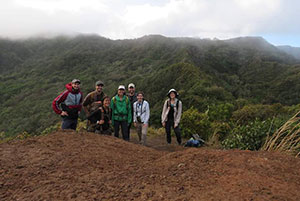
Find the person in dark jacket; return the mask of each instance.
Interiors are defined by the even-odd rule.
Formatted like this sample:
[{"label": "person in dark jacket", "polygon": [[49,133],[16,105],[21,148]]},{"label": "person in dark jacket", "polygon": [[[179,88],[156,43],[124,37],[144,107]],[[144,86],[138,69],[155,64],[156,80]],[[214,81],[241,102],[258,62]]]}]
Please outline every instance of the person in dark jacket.
[{"label": "person in dark jacket", "polygon": [[62,129],[71,129],[76,130],[78,120],[78,116],[81,110],[82,106],[82,99],[83,95],[81,91],[80,90],[80,80],[76,79],[75,79],[70,83],[66,84],[66,90],[63,92],[57,97],[56,97],[52,103],[52,107],[55,113],[61,115],[63,119],[62,124]]},{"label": "person in dark jacket", "polygon": [[[133,107],[133,105],[137,100],[137,93],[135,91],[135,85],[132,83],[131,82],[128,86],[128,91],[127,95],[129,99],[131,104],[131,108],[134,108]],[[128,128],[128,136],[130,140],[130,131],[132,123],[129,123]],[[133,109],[132,110],[132,114],[131,115],[132,118],[131,122],[133,122]]]},{"label": "person in dark jacket", "polygon": [[95,102],[92,104],[93,112],[90,114],[89,119],[91,123],[95,128],[95,133],[107,135],[111,135],[112,133],[111,125],[112,123],[111,118],[112,114],[110,106],[110,98],[107,96],[105,96],[103,100],[103,104],[102,105],[96,102]]}]

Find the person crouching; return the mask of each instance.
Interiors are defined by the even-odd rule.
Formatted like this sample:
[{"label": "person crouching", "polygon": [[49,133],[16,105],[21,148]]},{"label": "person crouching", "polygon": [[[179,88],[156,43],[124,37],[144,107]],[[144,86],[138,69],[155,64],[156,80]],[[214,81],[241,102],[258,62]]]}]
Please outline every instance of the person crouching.
[{"label": "person crouching", "polygon": [[93,127],[95,131],[94,132],[98,134],[110,135],[112,134],[111,123],[112,123],[111,119],[112,111],[111,113],[110,102],[110,98],[107,96],[106,95],[103,99],[103,104],[96,102],[92,103],[90,108],[93,112],[88,116],[88,120],[90,121],[90,126],[92,126]]}]

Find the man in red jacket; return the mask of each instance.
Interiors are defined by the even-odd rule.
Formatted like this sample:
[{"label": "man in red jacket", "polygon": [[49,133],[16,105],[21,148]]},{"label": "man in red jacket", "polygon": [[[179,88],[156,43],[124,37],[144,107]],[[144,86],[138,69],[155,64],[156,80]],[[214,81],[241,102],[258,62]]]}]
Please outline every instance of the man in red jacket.
[{"label": "man in red jacket", "polygon": [[57,97],[56,97],[52,103],[52,107],[54,111],[58,114],[62,116],[63,119],[62,124],[62,129],[71,129],[76,130],[78,118],[78,116],[81,110],[82,106],[82,99],[83,95],[81,91],[80,90],[80,81],[81,80],[75,79],[70,83],[66,84],[66,90],[63,92]]}]

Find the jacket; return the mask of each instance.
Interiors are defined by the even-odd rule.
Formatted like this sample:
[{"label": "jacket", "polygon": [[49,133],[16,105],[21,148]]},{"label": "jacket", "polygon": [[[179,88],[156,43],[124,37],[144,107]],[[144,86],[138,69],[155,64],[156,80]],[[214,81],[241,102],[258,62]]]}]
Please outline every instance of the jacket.
[{"label": "jacket", "polygon": [[137,117],[139,116],[141,120],[142,123],[147,124],[148,124],[149,119],[150,115],[149,103],[145,100],[144,99],[140,106],[138,101],[136,101],[133,105],[133,111],[134,111],[133,113],[134,117],[133,115],[133,120],[134,122],[138,122],[138,121]]},{"label": "jacket", "polygon": [[131,106],[130,101],[128,97],[124,95],[121,101],[118,95],[115,95],[111,100],[110,106],[112,110],[112,122],[114,125],[114,120],[121,121],[127,121],[129,125],[132,121],[132,117]]},{"label": "jacket", "polygon": [[132,95],[131,97],[130,93],[125,94],[127,95],[130,101],[132,110],[132,119],[133,117],[133,106],[134,102],[138,101],[137,100],[137,93],[134,93],[133,97]]},{"label": "jacket", "polygon": [[83,106],[84,111],[86,114],[87,115],[92,112],[91,107],[92,103],[99,101],[101,101],[103,104],[103,99],[105,96],[105,95],[101,90],[101,93],[96,92],[98,91],[92,91],[94,92],[90,92],[84,99],[82,104]]},{"label": "jacket", "polygon": [[[176,98],[175,97],[174,114],[174,127],[177,127],[179,125],[181,117],[182,111],[182,102]],[[163,110],[161,116],[161,122],[163,123],[167,121],[168,119],[168,114],[170,110],[170,106],[168,106],[168,101],[170,101],[170,99],[167,99],[164,103]],[[178,103],[178,107],[177,105]]]},{"label": "jacket", "polygon": [[[103,129],[101,130],[106,130],[110,128],[111,112],[111,108],[108,107],[108,108],[101,107],[96,110],[93,111],[88,118],[89,121],[90,119],[91,124],[95,125],[97,130]],[[97,124],[97,121],[101,121],[99,120],[104,120],[104,124]]]},{"label": "jacket", "polygon": [[74,91],[72,87],[72,83],[68,83],[67,85],[66,83],[66,90],[63,92],[53,100],[52,105],[52,107],[55,113],[60,114],[63,112],[61,111],[66,111],[68,114],[69,115],[64,118],[74,119],[78,118],[78,114],[81,110],[82,106],[82,99],[83,95],[79,88],[79,90],[78,91]]}]

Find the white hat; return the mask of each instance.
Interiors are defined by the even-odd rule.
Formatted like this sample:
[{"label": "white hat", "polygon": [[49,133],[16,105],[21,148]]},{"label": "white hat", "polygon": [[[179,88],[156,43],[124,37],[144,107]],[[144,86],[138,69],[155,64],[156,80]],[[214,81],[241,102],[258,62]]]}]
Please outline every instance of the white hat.
[{"label": "white hat", "polygon": [[81,81],[78,79],[74,79],[73,78],[72,83],[79,83],[80,85]]},{"label": "white hat", "polygon": [[170,89],[168,93],[167,92],[167,96],[169,96],[171,92],[174,92],[176,97],[179,95],[177,91],[174,89]]},{"label": "white hat", "polygon": [[119,85],[118,90],[122,90],[121,89],[125,90],[125,86],[123,85]]},{"label": "white hat", "polygon": [[128,88],[132,88],[131,87],[135,88],[135,85],[132,83],[131,82],[128,86]]}]

